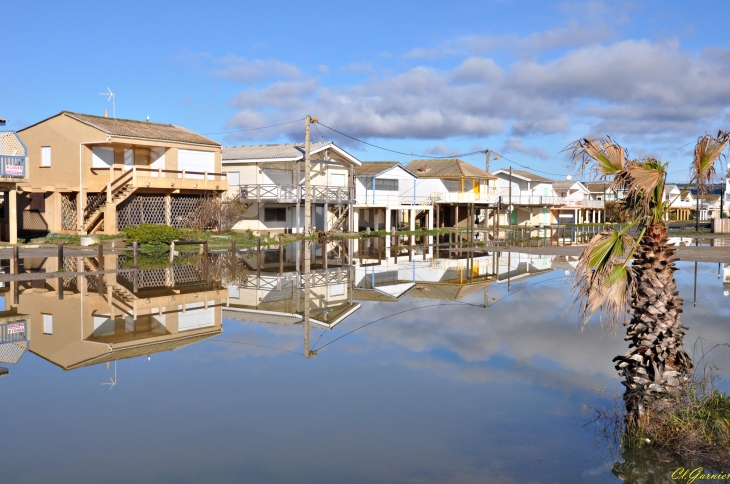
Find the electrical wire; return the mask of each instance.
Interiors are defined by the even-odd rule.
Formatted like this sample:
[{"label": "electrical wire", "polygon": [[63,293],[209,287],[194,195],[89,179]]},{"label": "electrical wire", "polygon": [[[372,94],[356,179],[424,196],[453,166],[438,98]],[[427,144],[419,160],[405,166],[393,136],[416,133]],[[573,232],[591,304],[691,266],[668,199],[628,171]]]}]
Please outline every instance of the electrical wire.
[{"label": "electrical wire", "polygon": [[213,339],[209,342],[219,342],[236,344],[252,346],[260,347],[264,348],[273,349],[278,351],[292,353],[302,357],[301,353],[274,347],[270,346],[262,345],[231,340]]},{"label": "electrical wire", "polygon": [[272,125],[236,130],[222,132],[218,132],[200,133],[204,135],[223,134],[251,131],[276,127],[290,124],[303,121],[307,118],[302,118],[295,120],[286,122]]}]

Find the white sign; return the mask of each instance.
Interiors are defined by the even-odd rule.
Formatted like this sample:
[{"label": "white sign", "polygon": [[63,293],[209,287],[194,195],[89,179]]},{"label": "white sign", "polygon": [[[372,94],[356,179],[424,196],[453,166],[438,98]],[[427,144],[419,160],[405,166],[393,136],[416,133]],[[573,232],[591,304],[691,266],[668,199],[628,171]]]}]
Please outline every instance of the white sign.
[{"label": "white sign", "polygon": [[8,175],[20,175],[20,176],[24,175],[24,167],[21,165],[6,165],[5,168],[5,174]]},{"label": "white sign", "polygon": [[25,331],[25,323],[16,323],[12,324],[8,324],[7,327],[7,333],[10,334],[24,333]]}]

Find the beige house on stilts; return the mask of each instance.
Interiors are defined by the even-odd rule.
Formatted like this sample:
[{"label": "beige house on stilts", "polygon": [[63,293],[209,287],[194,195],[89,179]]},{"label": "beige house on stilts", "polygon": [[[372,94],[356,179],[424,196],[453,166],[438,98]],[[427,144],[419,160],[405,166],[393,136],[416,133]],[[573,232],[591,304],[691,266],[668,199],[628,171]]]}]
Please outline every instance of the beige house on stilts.
[{"label": "beige house on stilts", "polygon": [[221,170],[221,145],[215,141],[176,125],[110,118],[64,111],[18,132],[28,149],[28,182],[23,184],[18,199],[19,218],[25,231],[115,234],[125,226],[145,223],[184,226],[190,214],[201,206],[204,196],[221,194],[228,189],[228,182]]}]

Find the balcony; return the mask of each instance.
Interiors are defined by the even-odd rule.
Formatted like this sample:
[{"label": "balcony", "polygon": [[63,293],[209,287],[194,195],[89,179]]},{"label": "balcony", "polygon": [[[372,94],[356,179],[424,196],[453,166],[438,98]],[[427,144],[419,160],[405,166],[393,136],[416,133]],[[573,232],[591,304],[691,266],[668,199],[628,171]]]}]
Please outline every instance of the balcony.
[{"label": "balcony", "polygon": [[502,198],[501,202],[503,205],[507,205],[511,204],[515,206],[540,206],[544,207],[549,206],[564,206],[566,203],[566,199],[562,197],[552,196],[515,195],[511,196],[502,194]]},{"label": "balcony", "polygon": [[150,188],[180,190],[200,190],[223,191],[228,189],[228,182],[225,173],[203,172],[158,169],[135,166],[128,169],[118,168],[90,168],[94,176],[89,183],[89,191],[100,191],[105,189],[111,180],[113,189],[123,182],[135,189],[140,188]]},{"label": "balcony", "polygon": [[4,181],[20,182],[24,182],[28,181],[26,177],[26,163],[27,149],[15,132],[8,131],[0,132],[0,178],[9,179]]},{"label": "balcony", "polygon": [[[295,203],[304,199],[304,195],[305,187],[298,185],[274,185],[257,184],[253,185],[240,185],[240,200],[246,202],[264,202]],[[312,185],[310,188],[312,193],[310,201],[313,203],[345,203],[350,204],[355,202],[354,197],[354,188],[349,187],[329,186]]]}]

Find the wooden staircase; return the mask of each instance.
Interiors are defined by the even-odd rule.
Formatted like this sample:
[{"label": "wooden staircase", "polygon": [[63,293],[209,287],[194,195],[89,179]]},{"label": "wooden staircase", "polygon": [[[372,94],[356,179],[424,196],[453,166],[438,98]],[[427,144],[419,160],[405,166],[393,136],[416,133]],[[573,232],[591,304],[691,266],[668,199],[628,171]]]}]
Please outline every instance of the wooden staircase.
[{"label": "wooden staircase", "polygon": [[129,170],[107,185],[106,190],[93,199],[88,204],[84,210],[84,230],[89,234],[98,233],[103,227],[103,215],[107,201],[108,194],[111,193],[111,199],[115,206],[125,200],[135,191],[135,187],[131,183],[133,179],[132,172],[133,171]]},{"label": "wooden staircase", "polygon": [[332,212],[335,218],[330,228],[331,232],[342,230],[343,225],[347,219],[349,211],[349,204],[342,203],[337,205],[333,208]]}]

